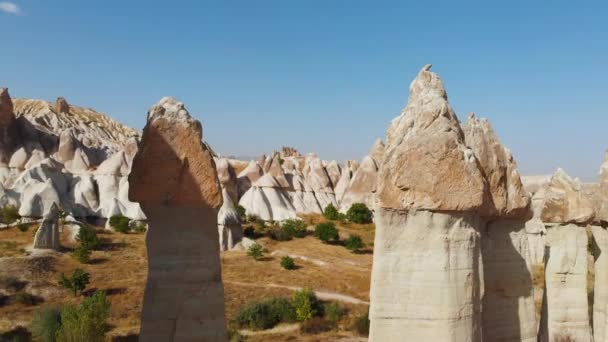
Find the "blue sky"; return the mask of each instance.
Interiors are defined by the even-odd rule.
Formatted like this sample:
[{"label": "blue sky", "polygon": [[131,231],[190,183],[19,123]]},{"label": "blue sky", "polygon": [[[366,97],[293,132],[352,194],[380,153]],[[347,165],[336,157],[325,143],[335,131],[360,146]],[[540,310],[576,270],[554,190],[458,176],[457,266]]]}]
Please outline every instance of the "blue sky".
[{"label": "blue sky", "polygon": [[172,95],[184,102],[192,114],[203,122],[205,138],[219,153],[254,156],[289,144],[304,153],[314,151],[326,159],[361,159],[378,136],[383,138],[389,121],[400,113],[407,100],[409,83],[423,65],[429,62],[445,82],[451,103],[462,121],[470,111],[490,119],[504,144],[512,150],[523,174],[551,174],[559,165],[572,175],[594,181],[608,143],[608,114],[604,100],[608,91],[608,4],[599,2],[543,1],[459,2],[315,1],[85,1],[11,0],[12,5],[0,0],[0,86],[7,86],[15,97],[52,99],[62,95],[74,104],[95,108],[131,126],[142,129],[148,108],[163,96]]}]

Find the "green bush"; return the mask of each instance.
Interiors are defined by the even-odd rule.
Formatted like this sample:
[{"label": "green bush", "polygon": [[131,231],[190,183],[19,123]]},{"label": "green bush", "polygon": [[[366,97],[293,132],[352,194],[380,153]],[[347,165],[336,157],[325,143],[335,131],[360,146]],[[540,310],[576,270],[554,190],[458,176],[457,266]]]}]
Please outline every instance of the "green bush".
[{"label": "green bush", "polygon": [[24,291],[20,291],[15,294],[15,301],[20,304],[25,305],[31,306],[36,304],[37,300],[38,299],[34,296]]},{"label": "green bush", "polygon": [[267,230],[267,232],[268,236],[274,240],[279,241],[287,241],[292,240],[292,236],[289,231],[280,226],[275,225]]},{"label": "green bush", "polygon": [[144,223],[140,222],[133,227],[133,232],[138,233],[145,233],[147,230],[146,225]]},{"label": "green bush", "polygon": [[60,286],[64,288],[72,291],[75,296],[82,292],[90,282],[90,275],[85,271],[81,269],[76,269],[73,273],[69,278],[62,272],[60,276],[58,282]]},{"label": "green bush", "polygon": [[237,204],[235,208],[240,218],[243,223],[247,222],[247,216],[246,209],[242,206]]},{"label": "green bush", "polygon": [[296,269],[296,265],[294,259],[288,256],[283,256],[280,263],[283,268],[287,270],[292,270]]},{"label": "green bush", "polygon": [[110,218],[110,226],[117,232],[125,234],[129,232],[131,230],[130,227],[130,219],[120,214],[116,215],[115,215]]},{"label": "green bush", "polygon": [[1,209],[2,219],[5,224],[11,224],[15,222],[20,219],[21,219],[21,217],[18,212],[18,208],[17,207],[12,205],[7,205],[9,206],[6,206]]},{"label": "green bush", "polygon": [[75,239],[80,242],[81,247],[91,250],[95,250],[99,248],[101,244],[101,242],[97,235],[95,229],[87,225],[82,225],[80,228],[78,233]]},{"label": "green bush", "polygon": [[17,225],[18,230],[22,231],[20,232],[25,232],[29,230],[29,224],[25,223],[20,223],[22,224]]},{"label": "green bush", "polygon": [[249,247],[247,253],[247,255],[253,257],[256,261],[260,260],[263,256],[264,255],[264,251],[263,247],[259,244],[257,243],[255,243]]},{"label": "green bush", "polygon": [[307,233],[306,228],[306,223],[303,221],[299,219],[288,219],[283,222],[281,226],[283,230],[287,232],[290,236],[298,238],[302,238],[306,237]]},{"label": "green bush", "polygon": [[348,210],[346,214],[347,219],[352,222],[362,224],[372,223],[373,215],[371,211],[365,204],[361,203],[354,203]]},{"label": "green bush", "polygon": [[345,308],[340,305],[339,303],[333,302],[328,302],[330,303],[325,303],[323,306],[323,310],[324,316],[326,320],[335,324],[343,318],[346,313],[346,312]]},{"label": "green bush", "polygon": [[88,264],[90,261],[90,259],[92,252],[91,250],[81,245],[81,246],[77,247],[72,253],[72,257],[78,261],[83,264]]},{"label": "green bush", "polygon": [[316,316],[320,311],[319,302],[315,294],[312,290],[308,288],[303,289],[295,292],[293,296],[293,305],[295,309],[296,319],[301,322],[309,320]]},{"label": "green bush", "polygon": [[288,299],[280,297],[272,298],[259,302],[254,302],[247,305],[237,313],[235,321],[239,327],[244,328],[245,327],[258,330],[263,329],[268,329],[272,328],[281,322],[294,322],[296,317],[294,307]]},{"label": "green bush", "polygon": [[331,241],[335,241],[339,240],[339,234],[333,222],[325,222],[316,225],[315,230],[315,236],[325,243],[327,243]]},{"label": "green bush", "polygon": [[350,235],[344,242],[344,244],[347,249],[355,252],[365,247],[365,245],[362,240],[362,238],[358,235]]},{"label": "green bush", "polygon": [[359,316],[355,319],[354,325],[353,327],[355,331],[359,334],[363,336],[368,336],[370,327],[369,314],[367,311],[366,313]]},{"label": "green bush", "polygon": [[323,216],[327,219],[330,220],[339,220],[340,216],[340,214],[337,209],[334,205],[330,203],[330,204],[327,205],[323,212]]},{"label": "green bush", "polygon": [[305,334],[317,334],[329,331],[334,327],[334,324],[320,317],[313,317],[312,319],[305,321],[301,324],[300,331]]},{"label": "green bush", "polygon": [[108,330],[108,326],[106,322],[110,314],[110,309],[111,305],[103,291],[97,291],[91,297],[84,300],[78,308],[70,305],[64,307],[61,313],[61,327],[57,333],[57,342],[78,342],[82,341],[95,342],[100,342],[105,341],[105,335]]},{"label": "green bush", "polygon": [[61,311],[55,308],[46,307],[37,310],[34,314],[30,329],[35,340],[43,342],[55,342],[57,333],[61,327]]}]

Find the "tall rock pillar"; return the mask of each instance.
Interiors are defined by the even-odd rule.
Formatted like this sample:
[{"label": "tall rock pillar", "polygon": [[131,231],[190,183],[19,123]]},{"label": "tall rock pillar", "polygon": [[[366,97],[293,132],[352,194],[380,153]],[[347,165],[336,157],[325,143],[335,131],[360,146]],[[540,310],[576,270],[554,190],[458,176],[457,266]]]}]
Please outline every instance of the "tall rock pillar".
[{"label": "tall rock pillar", "polygon": [[148,272],[141,321],[140,339],[144,341],[225,341],[227,337],[225,323],[224,299],[218,241],[217,218],[218,210],[223,203],[216,169],[212,155],[202,141],[202,127],[199,121],[192,118],[181,103],[172,98],[164,98],[150,110],[139,149],[134,159],[129,181],[130,185],[129,193],[130,199],[140,203],[149,221],[149,228],[146,238],[148,258]]},{"label": "tall rock pillar", "polygon": [[375,216],[377,229],[374,245],[374,256],[371,286],[370,329],[370,341],[481,341],[481,300],[483,290],[480,231],[482,223],[479,214],[488,195],[487,185],[473,152],[464,144],[464,135],[454,111],[450,107],[442,81],[426,65],[410,86],[408,104],[399,117],[393,120],[387,132],[387,143],[378,178],[377,209]]},{"label": "tall rock pillar", "polygon": [[0,166],[8,166],[11,156],[14,151],[16,145],[17,135],[16,119],[13,110],[13,104],[7,88],[0,88]]}]

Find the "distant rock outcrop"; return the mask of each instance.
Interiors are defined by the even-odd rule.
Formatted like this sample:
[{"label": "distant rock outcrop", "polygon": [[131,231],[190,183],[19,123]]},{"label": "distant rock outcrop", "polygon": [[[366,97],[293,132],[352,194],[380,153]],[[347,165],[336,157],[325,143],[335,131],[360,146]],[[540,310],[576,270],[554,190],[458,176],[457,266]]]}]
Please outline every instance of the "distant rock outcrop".
[{"label": "distant rock outcrop", "polygon": [[218,214],[218,227],[220,251],[225,251],[233,249],[243,238],[243,232],[239,215],[234,205],[233,201],[228,192],[225,188],[222,189],[223,203]]},{"label": "distant rock outcrop", "polygon": [[45,213],[44,218],[40,226],[36,232],[33,245],[33,248],[38,249],[51,249],[58,250],[62,247],[60,246],[59,231],[59,210],[56,204],[52,204],[47,213]]},{"label": "distant rock outcrop", "polygon": [[227,335],[225,322],[224,299],[219,253],[218,210],[222,204],[222,195],[212,154],[202,141],[202,125],[190,116],[183,104],[172,98],[164,98],[150,109],[139,150],[134,159],[132,171],[129,177],[130,186],[129,198],[140,203],[148,218],[149,228],[146,236],[148,255],[148,274],[142,311],[140,339],[147,341],[225,341]]},{"label": "distant rock outcrop", "polygon": [[370,151],[369,155],[362,160],[360,166],[354,174],[345,191],[340,198],[340,212],[346,213],[351,206],[356,203],[362,203],[372,210],[376,208],[376,188],[379,166],[383,159],[383,155],[385,146],[379,138],[374,144]]}]

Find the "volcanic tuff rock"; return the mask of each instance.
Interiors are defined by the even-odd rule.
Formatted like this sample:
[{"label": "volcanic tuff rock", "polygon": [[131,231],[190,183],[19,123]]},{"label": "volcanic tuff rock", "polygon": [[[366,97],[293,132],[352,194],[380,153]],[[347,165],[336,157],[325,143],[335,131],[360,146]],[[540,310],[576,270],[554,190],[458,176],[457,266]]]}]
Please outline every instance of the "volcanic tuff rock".
[{"label": "volcanic tuff rock", "polygon": [[581,224],[591,222],[595,215],[593,203],[583,191],[581,183],[578,179],[572,179],[563,169],[558,169],[552,177],[549,183],[546,184],[534,195],[533,200],[536,211],[540,212],[540,217],[544,223],[577,223]]},{"label": "volcanic tuff rock", "polygon": [[608,318],[607,314],[608,304],[608,234],[607,230],[599,226],[592,226],[591,229],[593,240],[593,251],[596,258],[594,267],[595,273],[594,272],[593,309],[593,327],[594,341],[605,341],[608,336],[608,331],[606,328]]},{"label": "volcanic tuff rock", "polygon": [[56,204],[53,204],[50,208],[45,214],[42,222],[35,235],[33,246],[33,248],[40,249],[51,249],[58,250],[61,248],[59,238],[59,210]]},{"label": "volcanic tuff rock", "polygon": [[372,277],[370,317],[371,324],[370,341],[481,341],[481,311],[482,281],[480,229],[483,224],[476,211],[483,206],[487,197],[487,185],[473,152],[464,144],[464,136],[456,116],[450,106],[441,80],[426,65],[411,84],[408,104],[399,117],[393,120],[387,132],[387,142],[378,180],[378,205],[376,209],[376,231]]},{"label": "volcanic tuff rock", "polygon": [[351,206],[356,203],[364,203],[369,208],[373,210],[375,208],[376,188],[376,181],[378,173],[378,167],[375,160],[371,156],[366,156],[362,161],[360,167],[354,174],[349,184],[340,201],[340,212],[346,213]]},{"label": "volcanic tuff rock", "polygon": [[478,161],[482,171],[488,183],[492,201],[490,212],[492,216],[506,217],[525,218],[529,216],[530,197],[523,187],[516,163],[511,154],[499,141],[489,121],[484,118],[476,118],[474,114],[470,114],[464,130],[466,143],[473,151]]},{"label": "volcanic tuff rock", "polygon": [[0,166],[8,164],[11,156],[17,144],[16,127],[16,120],[13,109],[13,104],[7,89],[5,88],[0,88]]},{"label": "volcanic tuff rock", "polygon": [[238,204],[245,208],[247,213],[255,215],[264,220],[273,220],[280,221],[296,217],[295,209],[288,196],[281,186],[277,181],[270,173],[266,173],[252,185],[250,189],[243,195]]},{"label": "volcanic tuff rock", "polygon": [[545,272],[546,298],[543,314],[544,318],[540,330],[540,341],[574,341],[581,342],[592,341],[587,296],[587,249],[588,239],[586,230],[573,224],[555,226],[549,229],[546,242],[549,248]]},{"label": "volcanic tuff rock", "polygon": [[234,206],[233,201],[225,187],[222,189],[223,203],[218,214],[218,227],[220,251],[225,251],[233,249],[243,238],[243,232],[239,215]]},{"label": "volcanic tuff rock", "polygon": [[608,223],[608,152],[606,152],[604,161],[601,167],[600,172],[599,199],[600,197],[601,203],[598,209],[597,215],[597,219]]},{"label": "volcanic tuff rock", "polygon": [[190,116],[182,103],[167,97],[150,109],[139,150],[133,161],[132,173],[129,177],[130,186],[129,197],[140,203],[149,220],[149,228],[146,238],[148,254],[148,274],[142,311],[140,339],[154,341],[225,341],[226,337],[223,290],[219,257],[218,210],[222,204],[222,195],[212,154],[202,141],[202,125]]},{"label": "volcanic tuff rock", "polygon": [[378,189],[378,204],[383,208],[467,211],[480,209],[487,195],[487,185],[473,152],[464,144],[464,136],[455,113],[449,105],[443,83],[437,75],[429,71],[431,65],[427,65],[419,73],[415,80],[411,83],[408,104],[399,117],[393,120],[387,132],[387,140],[383,165],[380,170]]}]

